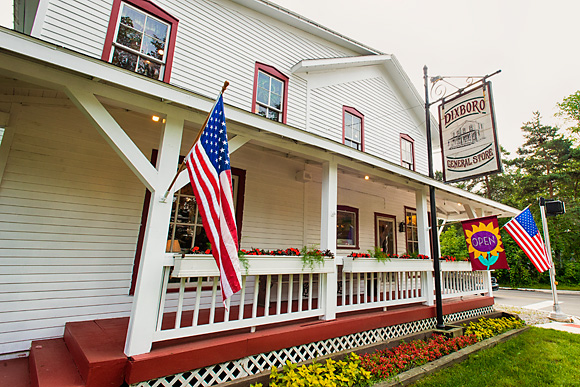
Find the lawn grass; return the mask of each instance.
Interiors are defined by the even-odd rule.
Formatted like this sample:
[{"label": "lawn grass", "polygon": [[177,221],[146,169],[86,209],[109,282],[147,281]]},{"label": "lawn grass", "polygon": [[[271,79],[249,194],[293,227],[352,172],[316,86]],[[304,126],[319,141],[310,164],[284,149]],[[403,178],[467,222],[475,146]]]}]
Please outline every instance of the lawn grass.
[{"label": "lawn grass", "polygon": [[549,329],[533,327],[518,336],[492,348],[481,351],[469,357],[466,361],[426,377],[412,385],[416,387],[439,386],[459,387],[464,386],[484,387],[493,386],[580,386],[580,335]]}]

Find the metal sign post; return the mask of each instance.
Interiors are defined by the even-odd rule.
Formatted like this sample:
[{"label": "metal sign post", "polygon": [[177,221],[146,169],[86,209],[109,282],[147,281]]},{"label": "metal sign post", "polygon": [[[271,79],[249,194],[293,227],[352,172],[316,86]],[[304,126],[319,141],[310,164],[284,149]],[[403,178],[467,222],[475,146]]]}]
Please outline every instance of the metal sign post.
[{"label": "metal sign post", "polygon": [[[479,83],[485,83],[488,78],[500,72],[499,70],[489,75],[481,77],[456,77],[440,76],[434,77],[429,80],[428,73],[428,67],[425,65],[423,69],[424,73],[426,128],[429,176],[432,180],[434,177],[432,149],[431,122],[430,106],[444,100],[454,95],[460,95],[466,92],[470,87]],[[437,329],[445,329],[445,325],[443,319],[441,285],[439,239],[438,231],[436,199],[435,198],[435,187],[429,184],[430,200],[430,207],[431,225],[430,229],[431,247],[431,255],[433,259],[435,286],[436,316],[436,325]],[[439,82],[444,82],[459,90],[447,95],[446,88],[435,88],[435,92],[442,97],[431,103],[429,99],[429,81],[431,81],[433,87]],[[466,80],[467,84],[464,88],[459,88],[445,80],[449,78],[462,78]]]}]

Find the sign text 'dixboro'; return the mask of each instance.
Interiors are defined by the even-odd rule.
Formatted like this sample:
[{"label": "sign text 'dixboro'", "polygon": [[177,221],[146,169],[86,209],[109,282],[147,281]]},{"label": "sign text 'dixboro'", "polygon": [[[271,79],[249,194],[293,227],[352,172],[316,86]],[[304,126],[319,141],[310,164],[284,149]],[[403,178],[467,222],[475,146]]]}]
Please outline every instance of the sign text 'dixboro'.
[{"label": "sign text 'dixboro'", "polygon": [[455,107],[445,114],[444,119],[444,125],[447,126],[451,123],[460,118],[466,115],[470,115],[474,113],[485,113],[485,101],[482,97],[481,99],[470,101]]}]

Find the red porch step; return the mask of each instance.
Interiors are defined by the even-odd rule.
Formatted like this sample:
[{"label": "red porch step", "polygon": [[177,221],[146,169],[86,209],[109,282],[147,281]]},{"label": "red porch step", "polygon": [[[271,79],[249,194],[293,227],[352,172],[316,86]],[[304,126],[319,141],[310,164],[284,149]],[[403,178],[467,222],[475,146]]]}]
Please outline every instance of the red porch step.
[{"label": "red porch step", "polygon": [[30,377],[30,385],[33,387],[84,387],[85,384],[63,339],[49,339],[51,340],[33,341],[29,357]]},{"label": "red porch step", "polygon": [[29,362],[28,358],[18,358],[16,359],[6,360],[0,362],[0,386],[21,387],[30,387],[29,366]]},{"label": "red porch step", "polygon": [[124,370],[128,360],[124,353],[124,344],[128,323],[128,318],[119,318],[115,319],[108,319],[66,323],[64,339],[83,379],[86,387],[120,387],[124,381]]}]

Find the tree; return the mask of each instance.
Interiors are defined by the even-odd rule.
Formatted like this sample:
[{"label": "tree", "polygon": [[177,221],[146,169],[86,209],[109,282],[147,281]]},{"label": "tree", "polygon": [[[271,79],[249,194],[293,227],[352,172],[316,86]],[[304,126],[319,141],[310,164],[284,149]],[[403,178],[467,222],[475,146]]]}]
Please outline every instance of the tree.
[{"label": "tree", "polygon": [[580,90],[567,97],[561,102],[556,104],[560,111],[555,116],[564,117],[568,121],[574,123],[572,127],[568,128],[573,134],[580,135]]},{"label": "tree", "polygon": [[572,143],[558,132],[558,128],[542,124],[540,112],[534,112],[532,120],[526,123],[521,127],[526,141],[517,151],[518,157],[508,163],[518,168],[522,178],[519,182],[519,186],[523,194],[529,197],[529,199],[545,196],[552,198],[558,193],[562,184],[566,182],[566,174],[563,168],[571,154]]}]

